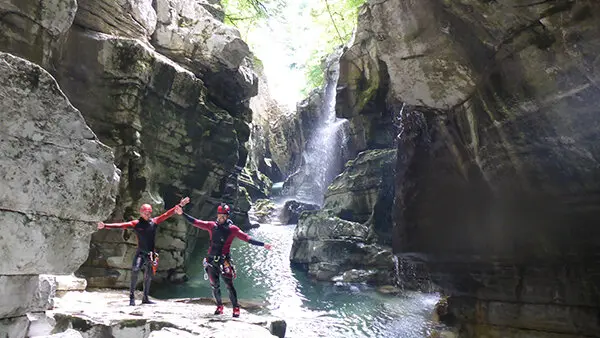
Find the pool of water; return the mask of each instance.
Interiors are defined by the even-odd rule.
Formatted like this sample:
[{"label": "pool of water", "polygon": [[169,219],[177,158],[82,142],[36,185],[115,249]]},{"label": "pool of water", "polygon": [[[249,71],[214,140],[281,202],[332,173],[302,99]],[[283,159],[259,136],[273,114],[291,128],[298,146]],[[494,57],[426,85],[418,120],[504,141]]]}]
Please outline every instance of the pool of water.
[{"label": "pool of water", "polygon": [[[426,337],[431,325],[431,314],[438,299],[438,295],[415,292],[406,292],[399,296],[390,296],[379,293],[373,288],[360,284],[336,284],[310,281],[304,272],[295,269],[290,266],[289,257],[295,225],[282,226],[263,224],[260,228],[249,231],[250,235],[258,239],[271,243],[275,247],[270,251],[235,239],[232,248],[232,253],[238,276],[234,283],[240,300],[264,301],[268,304],[262,311],[285,319],[287,323],[286,337],[362,337],[409,338]],[[158,298],[212,297],[210,286],[204,275],[201,262],[207,250],[207,244],[198,246],[191,259],[197,263],[191,265],[188,271],[189,281],[184,284],[155,289],[152,295]],[[222,294],[224,299],[228,299],[227,290],[222,282]]]}]

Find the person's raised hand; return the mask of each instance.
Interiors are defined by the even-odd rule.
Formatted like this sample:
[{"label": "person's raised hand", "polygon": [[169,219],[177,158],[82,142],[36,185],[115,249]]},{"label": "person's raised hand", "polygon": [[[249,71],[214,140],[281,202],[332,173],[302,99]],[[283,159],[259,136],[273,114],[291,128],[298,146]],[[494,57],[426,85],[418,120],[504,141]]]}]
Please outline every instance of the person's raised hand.
[{"label": "person's raised hand", "polygon": [[179,215],[182,215],[183,211],[180,205],[176,205],[175,208],[175,213]]},{"label": "person's raised hand", "polygon": [[181,200],[179,204],[180,207],[182,207],[189,203],[190,199],[189,197],[186,197],[182,199]]},{"label": "person's raised hand", "polygon": [[97,227],[97,229],[104,229],[105,227],[105,223],[103,222],[98,222]]},{"label": "person's raised hand", "polygon": [[270,250],[272,249],[272,245],[268,243],[265,243],[264,246],[265,249]]}]

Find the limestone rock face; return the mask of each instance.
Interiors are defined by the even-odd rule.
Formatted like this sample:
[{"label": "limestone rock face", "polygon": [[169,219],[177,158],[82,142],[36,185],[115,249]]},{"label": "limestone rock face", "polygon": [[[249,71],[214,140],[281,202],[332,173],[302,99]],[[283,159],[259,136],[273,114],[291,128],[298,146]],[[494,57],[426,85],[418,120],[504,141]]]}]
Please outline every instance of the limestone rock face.
[{"label": "limestone rock face", "polygon": [[[0,94],[3,98],[0,103],[0,110],[4,115],[0,123],[2,134],[0,169],[2,176],[0,183],[0,218],[4,227],[2,260],[0,270],[4,274],[37,274],[43,272],[58,273],[71,272],[87,255],[89,237],[94,229],[92,222],[107,216],[115,201],[116,185],[119,180],[118,172],[113,163],[113,155],[110,149],[99,142],[92,131],[88,128],[79,112],[69,102],[59,88],[56,82],[46,71],[24,60],[5,53],[0,53]],[[21,247],[37,248],[35,250],[22,251]]]},{"label": "limestone rock face", "polygon": [[340,66],[336,100],[336,116],[348,119],[349,123],[346,132],[348,136],[348,146],[350,154],[357,154],[362,151],[372,149],[388,148],[393,147],[396,133],[396,126],[390,113],[391,107],[386,101],[391,79],[387,67],[387,63],[383,61],[377,46],[378,38],[387,33],[381,30],[375,32],[376,37],[372,37],[370,23],[374,20],[369,6],[364,6],[359,13],[360,18],[355,36],[355,43],[344,52],[340,58]]},{"label": "limestone rock face", "polygon": [[269,197],[271,193],[272,181],[264,174],[260,170],[256,169],[250,169],[246,167],[242,172],[239,177],[239,181],[240,185],[244,187],[248,192],[248,193],[253,200],[258,199],[265,198]]},{"label": "limestone rock face", "polygon": [[18,55],[47,68],[51,63],[74,20],[78,7],[77,0],[47,0],[43,1],[5,0],[0,3],[0,50]]},{"label": "limestone rock face", "polygon": [[75,20],[76,25],[95,31],[113,35],[146,40],[153,34],[157,24],[157,14],[153,6],[153,0],[78,0],[78,8]]},{"label": "limestone rock face", "polygon": [[[586,287],[599,282],[597,272],[600,237],[595,220],[600,217],[598,194],[599,184],[598,112],[600,104],[598,50],[600,46],[600,3],[593,1],[549,1],[545,2],[452,0],[442,1],[371,1],[362,9],[354,45],[342,57],[343,90],[338,95],[338,114],[360,121],[362,115],[381,112],[400,128],[396,134],[398,143],[394,219],[394,245],[396,253],[406,252],[410,259],[427,267],[433,279],[449,296],[449,311],[461,323],[465,337],[532,337],[597,335],[597,322],[588,318],[597,316],[600,306],[598,292]],[[363,141],[354,137],[356,145]]]},{"label": "limestone rock face", "polygon": [[385,150],[370,150],[359,153],[357,158],[348,162],[344,171],[330,185],[326,194],[323,209],[330,209],[337,215],[343,219],[356,222],[369,224],[372,235],[378,235],[380,243],[391,245],[391,212],[394,201],[394,173],[396,158],[396,149],[387,149]]},{"label": "limestone rock face", "polygon": [[303,148],[304,140],[299,120],[289,108],[279,103],[271,96],[268,82],[261,62],[255,59],[255,69],[259,79],[258,94],[250,99],[250,106],[253,111],[252,133],[249,142],[249,164],[252,169],[257,168],[274,182],[281,182],[288,175],[298,168],[301,162],[301,153]]},{"label": "limestone rock face", "polygon": [[238,31],[234,28],[222,25],[200,2],[192,2],[181,0],[157,0],[158,28],[153,38],[153,43],[157,48],[168,50],[170,56],[205,66],[209,65],[216,67],[224,66],[231,70],[237,70],[242,64],[243,59],[249,55],[249,49],[246,43],[241,39]]},{"label": "limestone rock face", "polygon": [[81,265],[88,255],[91,235],[95,230],[94,222],[107,218],[115,202],[119,177],[111,150],[100,142],[85,123],[80,112],[71,105],[52,76],[40,67],[20,58],[0,52],[0,111],[2,115],[0,126],[0,225],[3,230],[0,240],[0,300],[0,333],[16,337],[24,336],[29,324],[26,313],[43,311],[51,306],[57,284],[53,277],[39,275],[43,273],[71,273]]},{"label": "limestone rock face", "polygon": [[158,20],[157,28],[152,38],[152,43],[158,51],[180,63],[202,77],[215,101],[229,110],[237,112],[240,116],[245,114],[248,105],[246,101],[258,93],[258,79],[252,68],[249,49],[247,45],[241,38],[237,29],[225,25],[211,14],[203,2],[180,0],[157,0],[156,5]]},{"label": "limestone rock face", "polygon": [[[214,204],[221,201],[209,198],[217,194],[230,173],[238,163],[240,142],[232,116],[206,99],[204,83],[193,74],[140,42],[73,28],[64,49],[71,52],[65,54],[57,77],[73,101],[84,113],[90,125],[104,142],[115,150],[117,166],[123,171],[124,180],[121,182],[117,207],[110,218],[114,221],[135,218],[140,204],[150,202],[158,213],[178,202],[187,188],[193,203],[191,213],[198,217],[205,217],[214,215]],[[90,286],[127,286],[128,272],[121,269],[130,268],[135,238],[131,233],[123,235],[121,231],[105,230],[95,235],[93,242],[115,241],[122,244],[117,247],[112,245],[104,246],[106,251],[103,255],[103,245],[97,246],[100,252],[94,250],[81,273],[93,279]],[[192,244],[184,221],[178,217],[162,224],[158,237],[166,239],[158,241],[161,257],[159,280],[173,276],[183,271],[185,244]],[[202,205],[206,206],[206,211],[192,209]]]}]

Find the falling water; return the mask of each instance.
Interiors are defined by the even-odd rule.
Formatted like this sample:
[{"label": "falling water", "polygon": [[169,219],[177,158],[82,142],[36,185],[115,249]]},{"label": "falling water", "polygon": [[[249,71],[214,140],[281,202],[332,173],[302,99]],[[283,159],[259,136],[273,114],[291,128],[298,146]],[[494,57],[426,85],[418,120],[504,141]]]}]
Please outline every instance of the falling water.
[{"label": "falling water", "polygon": [[341,169],[341,160],[343,146],[347,143],[343,125],[347,120],[336,117],[335,107],[336,103],[336,91],[339,74],[339,53],[335,53],[328,62],[329,66],[326,73],[326,84],[324,91],[323,99],[316,130],[309,139],[303,156],[304,160],[303,174],[296,191],[296,198],[321,205],[327,188]]}]

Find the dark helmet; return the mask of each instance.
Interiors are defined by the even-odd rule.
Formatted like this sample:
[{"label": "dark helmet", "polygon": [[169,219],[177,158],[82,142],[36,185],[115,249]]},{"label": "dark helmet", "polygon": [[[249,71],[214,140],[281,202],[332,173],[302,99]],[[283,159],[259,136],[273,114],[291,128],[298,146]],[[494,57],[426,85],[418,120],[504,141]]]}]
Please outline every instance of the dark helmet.
[{"label": "dark helmet", "polygon": [[217,214],[223,214],[230,215],[230,207],[226,204],[222,204],[218,206],[217,210]]}]

